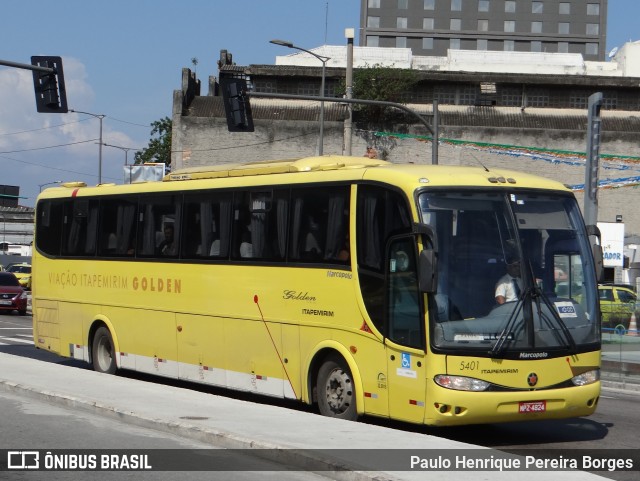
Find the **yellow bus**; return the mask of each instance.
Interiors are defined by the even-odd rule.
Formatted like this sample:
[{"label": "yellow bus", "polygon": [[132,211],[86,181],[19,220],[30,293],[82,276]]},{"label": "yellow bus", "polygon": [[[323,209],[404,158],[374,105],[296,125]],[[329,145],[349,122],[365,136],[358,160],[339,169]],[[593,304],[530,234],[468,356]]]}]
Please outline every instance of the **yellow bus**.
[{"label": "yellow bus", "polygon": [[[44,190],[37,200],[32,296],[35,347],[91,363],[101,373],[131,370],[314,404],[322,415],[352,420],[368,415],[430,425],[451,425],[575,417],[594,413],[600,393],[600,328],[595,262],[588,234],[574,195],[561,183],[522,173],[481,168],[399,164],[365,158],[326,156],[290,160],[191,168],[168,174],[163,182],[88,187],[81,183],[69,183]],[[502,286],[507,270],[513,274],[511,287]]]}]

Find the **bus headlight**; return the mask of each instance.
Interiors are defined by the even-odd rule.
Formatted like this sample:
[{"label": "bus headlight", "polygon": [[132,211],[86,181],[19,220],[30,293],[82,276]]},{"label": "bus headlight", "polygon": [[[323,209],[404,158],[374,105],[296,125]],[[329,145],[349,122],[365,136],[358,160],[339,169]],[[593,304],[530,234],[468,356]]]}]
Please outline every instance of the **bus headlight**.
[{"label": "bus headlight", "polygon": [[599,368],[594,370],[591,370],[573,377],[571,380],[574,385],[579,386],[587,385],[596,382],[600,379],[600,372]]},{"label": "bus headlight", "polygon": [[445,388],[449,389],[465,391],[485,391],[490,385],[490,383],[478,379],[460,376],[442,375],[443,374],[434,376],[434,381],[439,385]]}]

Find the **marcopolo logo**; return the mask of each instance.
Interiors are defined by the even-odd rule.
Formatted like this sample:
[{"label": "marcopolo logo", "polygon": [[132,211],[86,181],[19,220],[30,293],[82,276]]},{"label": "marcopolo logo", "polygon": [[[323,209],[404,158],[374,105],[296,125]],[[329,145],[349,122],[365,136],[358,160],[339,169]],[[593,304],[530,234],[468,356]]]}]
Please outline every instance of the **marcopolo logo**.
[{"label": "marcopolo logo", "polygon": [[546,352],[522,352],[518,355],[520,359],[542,359],[547,358],[549,354]]}]

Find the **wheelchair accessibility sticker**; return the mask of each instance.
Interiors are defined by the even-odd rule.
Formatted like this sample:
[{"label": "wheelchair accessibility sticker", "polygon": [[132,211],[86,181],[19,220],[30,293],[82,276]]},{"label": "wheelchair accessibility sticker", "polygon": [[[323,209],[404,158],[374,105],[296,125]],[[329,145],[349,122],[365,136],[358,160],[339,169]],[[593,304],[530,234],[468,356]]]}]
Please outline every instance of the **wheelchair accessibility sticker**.
[{"label": "wheelchair accessibility sticker", "polygon": [[409,353],[402,353],[401,356],[401,367],[404,369],[410,369],[411,367],[411,357]]},{"label": "wheelchair accessibility sticker", "polygon": [[397,368],[396,373],[398,376],[412,378],[417,378],[417,372],[411,369],[411,355],[408,353],[401,353],[401,367]]}]

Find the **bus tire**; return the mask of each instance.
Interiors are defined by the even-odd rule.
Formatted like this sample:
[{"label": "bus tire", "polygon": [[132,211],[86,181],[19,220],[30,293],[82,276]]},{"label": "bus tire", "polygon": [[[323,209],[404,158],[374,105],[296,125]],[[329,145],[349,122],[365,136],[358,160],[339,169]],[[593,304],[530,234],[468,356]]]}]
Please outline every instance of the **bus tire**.
[{"label": "bus tire", "polygon": [[354,388],[352,375],[346,363],[341,357],[335,355],[327,358],[323,363],[318,372],[316,389],[317,393],[318,405],[320,413],[325,416],[353,421],[357,421],[357,412],[355,388]]},{"label": "bus tire", "polygon": [[93,338],[92,349],[92,366],[95,371],[108,374],[115,374],[117,369],[116,365],[114,344],[109,329],[103,326],[98,328]]}]

